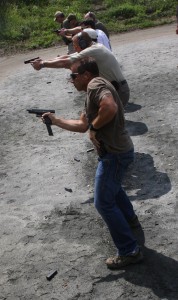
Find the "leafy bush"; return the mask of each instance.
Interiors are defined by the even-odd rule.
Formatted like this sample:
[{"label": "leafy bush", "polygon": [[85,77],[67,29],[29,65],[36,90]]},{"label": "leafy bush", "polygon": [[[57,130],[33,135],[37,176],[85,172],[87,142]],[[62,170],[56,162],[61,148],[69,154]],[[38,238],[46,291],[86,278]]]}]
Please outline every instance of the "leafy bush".
[{"label": "leafy bush", "polygon": [[104,15],[107,20],[112,19],[110,18],[117,19],[126,19],[133,18],[133,17],[138,15],[139,14],[143,14],[144,12],[144,8],[140,6],[134,6],[129,4],[126,4],[122,5],[108,9],[105,13]]},{"label": "leafy bush", "polygon": [[[108,7],[112,7],[116,6],[116,1],[114,0],[105,0],[103,1],[107,8]],[[117,3],[117,5],[121,5],[122,4],[127,2],[124,0],[118,0]]]},{"label": "leafy bush", "polygon": [[102,21],[111,32],[121,32],[138,28],[146,28],[152,26],[158,25],[163,23],[172,22],[172,18],[168,19],[170,17],[176,14],[176,10],[177,0],[95,0],[21,0],[0,0],[0,47],[7,48],[24,48],[31,49],[51,46],[60,42],[61,38],[52,33],[52,29],[56,29],[60,26],[54,22],[54,13],[59,10],[63,11],[66,16],[70,13],[75,13],[79,20],[83,20],[83,14],[89,11],[94,11],[98,19]]}]

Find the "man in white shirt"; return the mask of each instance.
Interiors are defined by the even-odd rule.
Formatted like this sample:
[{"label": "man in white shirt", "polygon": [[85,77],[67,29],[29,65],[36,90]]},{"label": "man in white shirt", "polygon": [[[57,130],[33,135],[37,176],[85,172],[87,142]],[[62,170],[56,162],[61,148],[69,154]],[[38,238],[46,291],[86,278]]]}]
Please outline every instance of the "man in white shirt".
[{"label": "man in white shirt", "polygon": [[109,41],[107,37],[104,32],[98,29],[97,31],[97,29],[95,30],[91,28],[84,28],[83,31],[89,33],[87,34],[91,37],[92,41],[99,43],[105,46],[108,50],[112,51],[111,48]]},{"label": "man in white shirt", "polygon": [[111,51],[112,51],[111,46],[109,39],[105,33],[101,30],[100,29],[96,29],[95,22],[93,20],[87,19],[89,20],[83,20],[85,21],[81,22],[81,26],[83,29],[90,28],[96,31],[97,33],[97,42],[102,44],[106,47]]}]

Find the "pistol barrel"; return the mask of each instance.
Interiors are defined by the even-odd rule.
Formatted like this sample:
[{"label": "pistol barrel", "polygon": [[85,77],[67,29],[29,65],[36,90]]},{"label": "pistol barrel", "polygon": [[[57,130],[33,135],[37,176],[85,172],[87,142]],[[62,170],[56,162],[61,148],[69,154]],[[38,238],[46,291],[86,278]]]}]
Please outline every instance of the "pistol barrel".
[{"label": "pistol barrel", "polygon": [[24,64],[27,64],[32,62],[37,59],[39,59],[39,57],[37,57],[24,61]]}]

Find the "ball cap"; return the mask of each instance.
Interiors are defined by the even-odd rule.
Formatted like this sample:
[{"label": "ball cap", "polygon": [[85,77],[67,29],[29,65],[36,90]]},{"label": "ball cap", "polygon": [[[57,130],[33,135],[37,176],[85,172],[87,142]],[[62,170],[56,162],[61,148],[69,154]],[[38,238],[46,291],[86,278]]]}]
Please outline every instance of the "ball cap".
[{"label": "ball cap", "polygon": [[82,30],[87,33],[93,41],[93,39],[96,40],[97,40],[98,36],[96,31],[94,29],[90,28],[86,28]]},{"label": "ball cap", "polygon": [[58,16],[62,16],[64,14],[60,11],[57,11],[54,15],[54,21],[56,21],[56,19]]},{"label": "ball cap", "polygon": [[72,14],[72,13],[68,15],[67,19],[69,22],[73,20],[76,20],[77,19],[75,14]]}]

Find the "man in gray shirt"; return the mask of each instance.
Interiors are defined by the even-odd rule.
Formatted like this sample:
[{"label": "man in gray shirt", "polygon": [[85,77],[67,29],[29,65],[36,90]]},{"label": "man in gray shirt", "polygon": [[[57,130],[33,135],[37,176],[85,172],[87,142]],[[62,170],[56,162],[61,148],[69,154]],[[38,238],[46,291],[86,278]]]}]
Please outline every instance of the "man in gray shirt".
[{"label": "man in gray shirt", "polygon": [[61,56],[56,58],[52,60],[45,60],[39,59],[33,62],[32,65],[36,71],[42,68],[66,68],[70,69],[72,64],[72,63],[85,57],[91,57],[95,59],[99,68],[99,72],[100,76],[106,79],[112,83],[116,90],[124,107],[129,101],[130,92],[128,84],[121,71],[120,66],[114,54],[101,44],[96,43],[92,42],[92,40],[86,32],[80,32],[73,37],[73,45],[76,51],[76,52],[70,55]]}]

